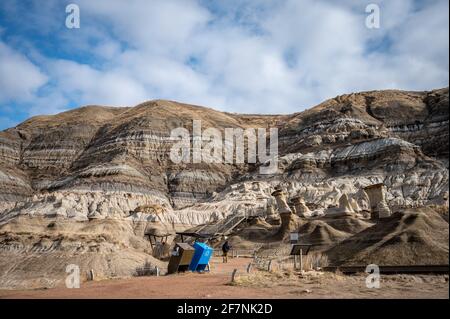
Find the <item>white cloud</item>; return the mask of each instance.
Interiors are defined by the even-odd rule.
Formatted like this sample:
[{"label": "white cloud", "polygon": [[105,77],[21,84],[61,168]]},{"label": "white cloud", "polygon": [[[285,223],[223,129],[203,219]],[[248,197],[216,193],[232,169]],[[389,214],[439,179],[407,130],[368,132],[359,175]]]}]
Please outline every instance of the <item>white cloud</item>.
[{"label": "white cloud", "polygon": [[0,40],[0,103],[2,103],[13,100],[18,101],[29,101],[34,95],[36,90],[47,82],[48,78],[41,71],[38,67],[28,60],[25,56],[14,50],[2,42]]},{"label": "white cloud", "polygon": [[[18,64],[25,81],[12,81],[0,95],[15,99],[21,96],[33,97],[33,92],[50,78],[52,85],[44,96],[36,97],[36,104],[29,112],[53,112],[65,108],[74,101],[80,104],[134,105],[148,99],[162,98],[209,106],[228,111],[251,113],[288,113],[301,111],[333,96],[356,91],[393,88],[423,90],[449,86],[448,1],[439,0],[419,2],[411,0],[335,1],[328,0],[236,1],[213,2],[190,0],[124,1],[114,0],[80,1],[81,17],[81,29],[75,31],[65,29],[55,36],[67,56],[62,59],[42,56],[39,60],[42,71],[22,56],[9,49],[6,59]],[[365,6],[373,1],[381,7],[381,29],[370,30],[365,27]],[[55,28],[55,3],[39,23],[52,25],[43,28],[46,34]],[[70,61],[70,52],[74,52],[74,60]],[[83,61],[82,55],[90,56],[87,61]]]},{"label": "white cloud", "polygon": [[80,7],[90,17],[100,18],[103,21],[109,22],[115,35],[136,48],[162,54],[170,54],[176,56],[190,51],[190,40],[202,26],[203,27],[209,22],[212,17],[208,10],[202,7],[195,0],[155,0],[151,1],[141,0],[128,1],[126,2],[119,0],[101,0],[95,1],[83,0],[78,2]]},{"label": "white cloud", "polygon": [[60,92],[51,92],[43,96],[36,97],[32,100],[31,107],[27,110],[30,116],[55,114],[66,111],[68,110],[67,106],[70,101]]},{"label": "white cloud", "polygon": [[143,86],[131,77],[127,75],[127,72],[119,69],[115,69],[107,71],[102,71],[95,69],[90,66],[77,63],[72,61],[61,60],[50,61],[49,70],[58,85],[57,87],[58,91],[71,98],[86,104],[95,104],[108,105],[127,106],[136,104],[148,98],[146,95],[146,91]]},{"label": "white cloud", "polygon": [[442,2],[439,1],[429,5],[420,11],[412,12],[401,27],[392,31],[392,38],[393,46],[392,51],[393,55],[401,59],[400,65],[404,73],[403,76],[410,79],[409,86],[419,89],[425,83],[430,86],[437,86],[445,81],[448,86],[449,70],[449,26],[448,5],[448,1]]}]

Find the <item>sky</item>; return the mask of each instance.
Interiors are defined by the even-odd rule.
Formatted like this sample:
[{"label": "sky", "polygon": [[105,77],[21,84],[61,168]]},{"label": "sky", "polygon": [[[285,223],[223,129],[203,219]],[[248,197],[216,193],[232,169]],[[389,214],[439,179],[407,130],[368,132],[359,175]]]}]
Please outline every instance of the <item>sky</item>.
[{"label": "sky", "polygon": [[[277,114],[299,112],[337,95],[360,91],[386,89],[427,90],[449,86],[449,0],[340,0],[125,0],[0,0],[0,130],[12,127],[32,116],[57,113],[85,105],[132,106],[148,100],[165,99],[206,106],[228,112]],[[66,28],[66,6],[72,3],[78,5],[80,12],[80,28]],[[366,6],[376,3],[380,14],[379,28],[368,28]]]}]

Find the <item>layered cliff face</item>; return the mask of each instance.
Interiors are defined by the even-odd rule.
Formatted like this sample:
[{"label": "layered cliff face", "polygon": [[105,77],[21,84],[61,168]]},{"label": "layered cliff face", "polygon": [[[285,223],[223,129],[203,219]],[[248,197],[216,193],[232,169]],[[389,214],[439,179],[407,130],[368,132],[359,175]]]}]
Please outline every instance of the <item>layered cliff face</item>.
[{"label": "layered cliff face", "polygon": [[[129,232],[130,239],[120,241],[112,251],[127,249],[141,253],[150,247],[148,241],[141,241],[145,229],[154,227],[170,231],[221,219],[238,212],[255,213],[265,211],[273,200],[271,193],[279,184],[287,191],[288,199],[301,195],[316,215],[323,215],[332,207],[337,206],[341,195],[345,194],[363,210],[367,203],[361,188],[383,182],[387,188],[386,200],[392,209],[448,204],[448,113],[448,88],[429,92],[378,91],[358,93],[336,97],[306,111],[290,115],[245,115],[224,113],[207,108],[160,100],[147,102],[131,108],[89,106],[52,116],[34,117],[16,127],[0,132],[0,239],[3,244],[0,249],[10,254],[16,252],[11,242],[21,242],[18,252],[29,251],[39,243],[39,234],[45,234],[55,241],[61,236],[78,237],[82,233],[77,227],[62,235],[49,228],[42,219],[87,224],[115,221],[122,232]],[[278,171],[269,175],[260,174],[259,164],[195,163],[174,163],[169,156],[174,140],[170,135],[172,129],[182,127],[193,133],[193,120],[201,120],[202,130],[212,126],[222,133],[228,128],[278,128],[279,142]],[[40,220],[39,226],[22,229],[16,221],[24,218],[33,225],[33,220]],[[99,243],[101,247],[108,245],[107,240]],[[94,234],[103,233],[96,228]],[[134,258],[142,262],[142,256]]]},{"label": "layered cliff face", "polygon": [[[435,157],[448,158],[448,88],[429,92],[374,91],[340,96],[325,102],[311,109],[293,116],[289,120],[283,128],[285,138],[292,151],[324,145],[334,145],[342,143],[353,143],[375,138],[392,137],[397,137],[421,147],[424,154]],[[296,139],[291,139],[292,135],[296,136]]]},{"label": "layered cliff face", "polygon": [[[260,180],[271,185],[283,180],[294,193],[297,186],[310,187],[317,183],[340,184],[342,179],[369,179],[365,184],[379,181],[387,183],[390,198],[398,204],[420,204],[445,200],[445,190],[448,186],[448,88],[429,92],[376,91],[339,96],[304,112],[285,116],[265,116],[228,114],[205,108],[165,101],[151,101],[132,108],[113,108],[90,106],[52,116],[36,117],[0,133],[0,197],[2,220],[16,213],[56,214],[69,218],[87,219],[111,216],[127,218],[138,206],[156,204],[162,205],[166,211],[184,217],[183,208],[203,201],[214,201],[213,192],[227,192],[226,186],[239,182]],[[175,164],[169,157],[170,149],[174,142],[169,135],[172,129],[183,127],[192,132],[193,120],[201,120],[202,130],[212,126],[223,132],[227,128],[264,128],[275,127],[279,129],[279,167],[277,175],[258,175],[258,164],[194,163]],[[179,222],[191,223],[188,217]]]},{"label": "layered cliff face", "polygon": [[[165,101],[154,101],[143,104],[131,109],[117,108],[86,107],[51,117],[39,117],[31,119],[15,128],[2,132],[2,184],[0,192],[2,202],[14,202],[16,197],[22,198],[48,191],[74,190],[123,192],[131,194],[151,194],[171,206],[178,206],[209,197],[210,193],[224,186],[232,180],[234,175],[247,168],[220,164],[212,165],[201,163],[190,165],[176,165],[169,158],[170,147],[174,144],[170,137],[171,129],[184,127],[192,131],[192,120],[200,120],[204,128],[215,127],[222,130],[229,127],[237,128],[269,126],[279,117],[238,116],[221,113],[213,110]],[[16,178],[15,189],[11,189],[11,178]]]}]

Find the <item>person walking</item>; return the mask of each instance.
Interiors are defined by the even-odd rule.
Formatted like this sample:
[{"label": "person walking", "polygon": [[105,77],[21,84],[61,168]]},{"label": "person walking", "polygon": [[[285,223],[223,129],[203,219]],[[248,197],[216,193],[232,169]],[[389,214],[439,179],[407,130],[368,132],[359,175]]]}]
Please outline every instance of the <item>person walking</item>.
[{"label": "person walking", "polygon": [[228,261],[228,253],[231,248],[231,246],[229,244],[228,240],[225,240],[225,241],[222,246],[223,258],[223,263],[227,263]]}]

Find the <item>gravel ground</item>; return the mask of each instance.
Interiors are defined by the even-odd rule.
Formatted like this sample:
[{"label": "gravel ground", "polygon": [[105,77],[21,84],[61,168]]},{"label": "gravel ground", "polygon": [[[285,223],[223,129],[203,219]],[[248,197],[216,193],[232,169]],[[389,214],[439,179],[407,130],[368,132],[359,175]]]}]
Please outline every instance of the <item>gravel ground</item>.
[{"label": "gravel ground", "polygon": [[[0,290],[0,298],[165,298],[312,298],[449,298],[448,276],[426,275],[396,275],[382,276],[379,289],[370,289],[365,286],[366,274],[348,276],[330,273],[311,272],[303,275],[290,271],[275,271],[271,273],[253,270],[250,274],[246,274],[246,268],[251,259],[247,258],[231,258],[228,264],[222,264],[220,258],[214,258],[211,263],[211,272],[202,274],[194,273],[188,273],[157,277],[139,277],[111,280],[88,282],[82,282],[80,289],[70,289],[63,287],[58,287],[51,289],[27,290]],[[231,274],[234,268],[238,269],[236,282],[230,284]]]}]

